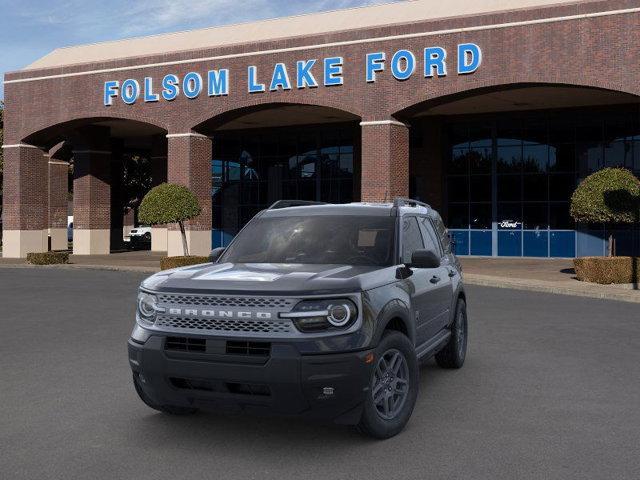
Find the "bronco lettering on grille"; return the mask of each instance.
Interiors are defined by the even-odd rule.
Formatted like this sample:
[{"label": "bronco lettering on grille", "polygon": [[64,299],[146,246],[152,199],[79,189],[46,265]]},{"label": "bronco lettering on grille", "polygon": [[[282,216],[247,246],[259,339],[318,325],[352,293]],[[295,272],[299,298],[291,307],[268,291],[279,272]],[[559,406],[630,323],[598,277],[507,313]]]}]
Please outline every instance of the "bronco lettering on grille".
[{"label": "bronco lettering on grille", "polygon": [[230,318],[237,318],[248,319],[252,318],[261,319],[270,319],[273,315],[269,312],[234,311],[228,310],[219,310],[203,309],[201,310],[189,308],[185,309],[177,308],[169,308],[169,315],[177,315],[196,316],[207,317]]}]

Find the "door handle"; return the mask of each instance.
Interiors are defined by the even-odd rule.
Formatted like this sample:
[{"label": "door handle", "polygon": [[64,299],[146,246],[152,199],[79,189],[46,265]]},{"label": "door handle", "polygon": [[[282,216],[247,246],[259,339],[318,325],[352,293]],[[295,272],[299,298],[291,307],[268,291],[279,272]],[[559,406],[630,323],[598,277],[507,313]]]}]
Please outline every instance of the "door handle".
[{"label": "door handle", "polygon": [[435,284],[436,284],[441,281],[440,277],[434,275],[430,280],[430,283]]}]

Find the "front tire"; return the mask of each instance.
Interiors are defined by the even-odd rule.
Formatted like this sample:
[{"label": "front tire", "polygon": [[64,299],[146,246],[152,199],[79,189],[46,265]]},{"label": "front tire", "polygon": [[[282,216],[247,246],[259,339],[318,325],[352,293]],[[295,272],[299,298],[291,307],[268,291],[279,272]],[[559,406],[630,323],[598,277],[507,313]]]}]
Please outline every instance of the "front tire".
[{"label": "front tire", "polygon": [[197,412],[197,409],[177,406],[161,405],[156,404],[144,391],[140,383],[141,382],[139,374],[133,373],[133,381],[136,392],[142,401],[151,408],[160,412],[172,415],[189,415]]},{"label": "front tire", "polygon": [[378,346],[374,352],[374,367],[371,374],[370,387],[366,397],[362,416],[357,429],[364,434],[379,439],[385,439],[395,436],[403,430],[413,412],[419,389],[419,367],[414,347],[408,338],[400,332],[388,331],[383,336]]},{"label": "front tire", "polygon": [[451,336],[446,346],[439,352],[435,356],[436,363],[442,368],[453,369],[457,369],[463,366],[466,356],[468,332],[468,327],[466,306],[466,302],[461,298],[457,302],[455,318],[451,328]]}]

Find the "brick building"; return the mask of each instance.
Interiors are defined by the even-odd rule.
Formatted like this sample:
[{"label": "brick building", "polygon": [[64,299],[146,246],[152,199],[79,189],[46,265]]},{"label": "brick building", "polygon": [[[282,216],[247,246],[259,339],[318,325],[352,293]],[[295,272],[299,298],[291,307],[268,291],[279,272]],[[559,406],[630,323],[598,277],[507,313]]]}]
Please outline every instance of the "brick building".
[{"label": "brick building", "polygon": [[[74,164],[74,253],[106,254],[122,232],[122,206],[115,201],[122,176],[122,154],[138,151],[152,159],[154,184],[166,181],[188,185],[198,196],[204,212],[187,226],[192,253],[205,254],[214,246],[225,245],[253,214],[279,198],[294,198],[337,202],[389,200],[399,195],[423,199],[441,211],[451,229],[459,255],[566,257],[604,253],[607,226],[574,224],[569,216],[569,198],[579,179],[604,166],[623,166],[640,171],[640,36],[640,5],[633,0],[447,0],[419,0],[60,49],[5,77],[4,257],[23,257],[28,252],[46,250],[48,234],[53,248],[66,248],[65,224],[66,161]],[[155,227],[152,248],[180,255],[179,231]],[[618,251],[631,250],[638,234],[618,227]]]}]

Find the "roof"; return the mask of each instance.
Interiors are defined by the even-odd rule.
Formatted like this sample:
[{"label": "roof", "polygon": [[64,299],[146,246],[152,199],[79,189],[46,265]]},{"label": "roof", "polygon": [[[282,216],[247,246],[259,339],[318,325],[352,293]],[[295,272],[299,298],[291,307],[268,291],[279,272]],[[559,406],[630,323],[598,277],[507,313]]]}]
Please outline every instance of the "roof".
[{"label": "roof", "polygon": [[411,0],[407,1],[287,17],[173,33],[61,48],[55,50],[29,65],[23,70],[50,68],[76,64],[100,62],[135,57],[167,54],[198,49],[218,47],[345,31],[349,30],[464,16],[553,5],[584,3],[579,0]]},{"label": "roof", "polygon": [[[266,217],[312,216],[335,215],[341,216],[345,215],[368,216],[396,216],[396,203],[360,202],[353,202],[344,204],[322,203],[312,205],[288,206],[269,209],[263,211],[262,215]],[[416,214],[437,215],[436,211],[424,204],[410,205],[404,201],[398,204],[401,214]]]},{"label": "roof", "polygon": [[367,204],[352,203],[348,204],[325,204],[300,206],[280,208],[263,211],[261,216],[266,217],[302,217],[331,215],[342,216],[391,216],[392,205],[388,204]]}]

